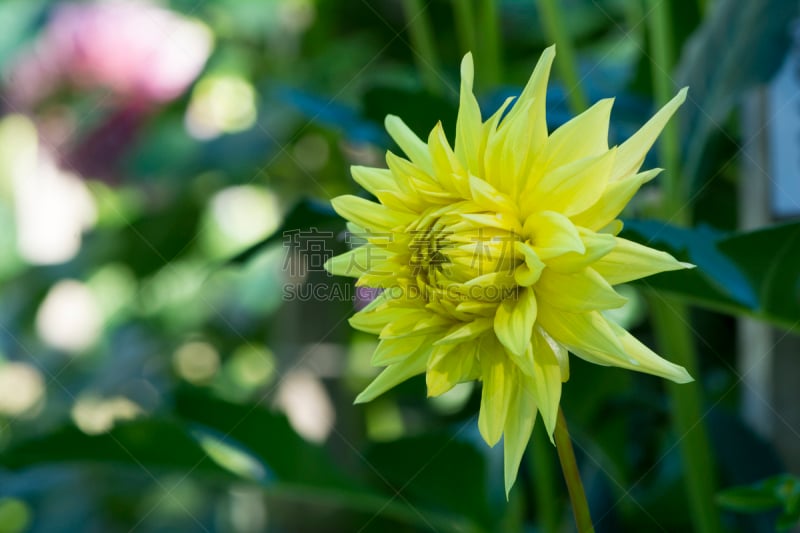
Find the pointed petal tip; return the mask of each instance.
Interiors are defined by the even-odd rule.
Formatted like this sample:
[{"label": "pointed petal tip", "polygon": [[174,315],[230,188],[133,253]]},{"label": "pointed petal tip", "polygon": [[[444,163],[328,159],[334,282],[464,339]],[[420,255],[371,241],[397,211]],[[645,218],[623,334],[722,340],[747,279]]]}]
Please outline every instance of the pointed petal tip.
[{"label": "pointed petal tip", "polygon": [[463,58],[460,67],[460,71],[462,90],[471,91],[473,86],[474,78],[474,64],[471,52],[468,52]]},{"label": "pointed petal tip", "polygon": [[465,68],[467,68],[472,71],[474,63],[473,55],[471,51],[468,51],[463,57],[460,65],[461,69],[462,77],[464,72]]},{"label": "pointed petal tip", "polygon": [[679,262],[682,267],[686,269],[693,269],[697,268],[697,265],[691,264],[693,263],[683,262]]},{"label": "pointed petal tip", "polygon": [[678,367],[674,376],[672,376],[668,379],[678,384],[684,384],[689,383],[695,381],[693,377],[682,367]]},{"label": "pointed petal tip", "polygon": [[509,501],[510,491],[514,484],[516,480],[517,479],[507,480],[506,478],[505,483],[505,493],[507,504]]}]

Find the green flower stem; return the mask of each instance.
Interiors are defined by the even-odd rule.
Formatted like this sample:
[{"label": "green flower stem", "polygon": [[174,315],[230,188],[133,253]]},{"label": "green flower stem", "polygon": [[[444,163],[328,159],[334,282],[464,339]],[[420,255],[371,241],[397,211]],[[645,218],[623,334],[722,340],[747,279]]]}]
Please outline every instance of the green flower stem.
[{"label": "green flower stem", "polygon": [[[482,32],[481,42],[483,46],[478,51],[476,59],[485,82],[488,87],[495,87],[502,80],[502,63],[500,37],[500,23],[498,9],[498,2],[494,0],[479,0],[478,18]],[[466,2],[469,0],[457,0],[456,1]]]},{"label": "green flower stem", "polygon": [[[648,25],[651,39],[652,75],[656,103],[660,106],[669,101],[674,95],[676,88],[670,74],[674,61],[672,55],[671,23],[668,3],[663,0],[649,0],[652,5]],[[662,132],[658,146],[659,155],[665,170],[662,175],[664,197],[663,216],[676,224],[689,225],[688,209],[684,209],[686,195],[680,173],[681,163],[679,138],[676,121],[669,121]]]},{"label": "green flower stem", "polygon": [[566,86],[568,102],[572,110],[576,114],[585,110],[588,106],[588,100],[580,83],[578,66],[573,45],[561,10],[561,3],[557,0],[539,0],[539,6],[548,39],[556,44],[559,58],[555,63],[561,77]]},{"label": "green flower stem", "polygon": [[[668,391],[672,400],[672,415],[674,427],[679,439],[678,443],[686,467],[684,471],[694,529],[700,533],[716,533],[722,530],[714,499],[715,491],[713,456],[706,428],[702,421],[702,390],[699,382],[681,385],[668,383]],[[688,308],[684,305],[655,294],[650,300],[655,334],[662,354],[683,367],[692,375],[697,377],[697,355],[689,327]],[[652,70],[655,95],[658,105],[666,103],[673,95],[676,88],[669,74],[673,65],[669,3],[662,0],[648,0],[651,14],[647,21],[651,40],[651,54],[654,64]],[[667,170],[664,177],[664,196],[662,218],[678,225],[691,224],[691,212],[686,206],[688,196],[679,170],[681,166],[679,133],[675,122],[670,122],[663,131],[659,146],[659,154],[663,165]]]},{"label": "green flower stem", "polygon": [[529,453],[532,460],[528,462],[530,475],[533,482],[537,513],[540,528],[543,533],[558,533],[560,519],[559,506],[555,491],[555,474],[553,464],[552,448],[542,424],[538,424],[533,433],[533,437],[529,445]]},{"label": "green flower stem", "polygon": [[456,27],[462,53],[470,52],[477,53],[477,47],[475,17],[475,5],[474,0],[451,0],[453,8]]},{"label": "green flower stem", "polygon": [[443,87],[439,74],[439,60],[435,46],[431,21],[428,15],[426,7],[421,0],[403,0],[403,5],[413,48],[412,52],[423,82],[426,88],[433,93],[440,93]]},{"label": "green flower stem", "polygon": [[566,482],[571,503],[576,522],[578,533],[594,533],[589,509],[574,453],[565,418],[559,406],[557,423],[554,434],[555,442],[564,477]]},{"label": "green flower stem", "polygon": [[[702,403],[702,390],[698,382],[683,384],[668,382],[667,386],[672,402],[672,419],[678,438],[678,445],[685,464],[685,472],[691,517],[698,533],[715,533],[722,530],[714,498],[716,493],[713,460],[707,429],[703,422]],[[697,377],[698,365],[691,332],[685,319],[689,312],[686,306],[657,293],[649,299],[656,337],[661,351],[674,362],[684,367],[693,376]]]}]

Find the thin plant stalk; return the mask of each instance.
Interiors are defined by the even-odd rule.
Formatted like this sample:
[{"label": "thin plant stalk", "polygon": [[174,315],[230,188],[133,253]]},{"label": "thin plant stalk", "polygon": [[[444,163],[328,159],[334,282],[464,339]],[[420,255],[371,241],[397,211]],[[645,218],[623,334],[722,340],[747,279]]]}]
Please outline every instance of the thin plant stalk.
[{"label": "thin plant stalk", "polygon": [[556,448],[564,477],[566,482],[578,533],[594,533],[594,528],[592,522],[588,504],[578,469],[576,460],[565,418],[559,406],[557,423],[554,434]]},{"label": "thin plant stalk", "polygon": [[[690,511],[695,530],[701,533],[716,533],[722,530],[714,500],[715,490],[713,456],[706,428],[702,421],[702,390],[699,382],[680,385],[669,383],[667,389],[672,400],[672,417],[685,467],[685,472]],[[697,377],[698,363],[696,350],[689,327],[689,310],[685,305],[661,295],[653,295],[650,299],[654,331],[662,352]],[[664,128],[658,149],[660,158],[666,170],[663,183],[664,195],[662,218],[674,224],[687,225],[691,223],[691,212],[686,206],[688,195],[679,170],[681,166],[679,134],[676,123],[671,122]],[[673,95],[675,88],[669,73],[673,65],[669,3],[662,0],[649,0],[651,10],[648,25],[651,41],[652,72],[656,103],[660,105],[667,102]]]},{"label": "thin plant stalk", "polygon": [[539,0],[540,11],[548,39],[556,44],[559,59],[555,64],[560,76],[566,87],[567,99],[571,109],[575,114],[584,110],[588,107],[588,100],[580,83],[579,70],[574,47],[562,12],[562,4],[557,0]]},{"label": "thin plant stalk", "polygon": [[[698,383],[680,384],[668,382],[667,389],[672,401],[672,421],[679,439],[678,446],[685,465],[686,484],[694,530],[701,533],[715,533],[722,530],[714,499],[716,493],[713,461],[707,429],[702,420],[702,389]],[[684,304],[655,293],[649,300],[656,337],[662,353],[668,354],[673,362],[684,367],[691,374],[697,377],[697,359],[691,333],[685,320],[689,310]]]},{"label": "thin plant stalk", "polygon": [[430,92],[437,93],[442,92],[443,85],[438,73],[440,71],[439,60],[435,45],[431,21],[427,11],[427,6],[420,0],[403,0],[403,6],[407,21],[413,49],[414,60],[416,64],[424,85]]},{"label": "thin plant stalk", "polygon": [[[500,83],[502,78],[502,56],[500,34],[500,23],[497,0],[478,0],[478,19],[480,23],[482,45],[478,51],[477,60],[487,86],[493,87]],[[455,0],[465,2],[469,0]]]},{"label": "thin plant stalk", "polygon": [[528,462],[530,475],[533,482],[534,494],[540,529],[544,533],[558,533],[560,520],[559,505],[555,490],[555,473],[553,463],[552,447],[542,426],[538,424],[534,431],[528,450],[532,461]]},{"label": "thin plant stalk", "polygon": [[451,0],[453,8],[456,29],[462,53],[470,52],[477,53],[475,4],[474,0]]}]

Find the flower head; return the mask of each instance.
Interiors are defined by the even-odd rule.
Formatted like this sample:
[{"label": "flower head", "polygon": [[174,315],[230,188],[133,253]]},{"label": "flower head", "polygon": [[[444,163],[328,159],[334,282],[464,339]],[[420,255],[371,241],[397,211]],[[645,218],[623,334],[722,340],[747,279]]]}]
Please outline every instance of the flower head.
[{"label": "flower head", "polygon": [[643,159],[665,124],[685,98],[685,88],[625,143],[609,149],[607,139],[612,99],[603,100],[548,135],[545,117],[546,83],[555,52],[553,46],[544,52],[528,83],[510,110],[511,98],[484,123],[473,90],[473,62],[469,53],[461,64],[461,93],[454,148],[449,143],[439,122],[426,141],[420,140],[398,117],[388,116],[385,127],[408,158],[387,152],[388,169],[353,167],[353,178],[379,200],[380,204],[350,195],[333,199],[333,207],[367,240],[365,245],[330,260],[326,266],[332,273],[360,278],[357,285],[384,289],[380,296],[349,320],[354,328],[380,336],[372,363],[387,368],[357,397],[357,402],[367,402],[410,377],[425,372],[429,396],[438,396],[463,381],[482,380],[483,386],[478,425],[482,436],[490,446],[504,438],[506,492],[512,485],[538,413],[552,439],[563,384],[569,377],[568,352],[595,364],[636,370],[684,383],[692,379],[685,369],[661,358],[602,313],[626,303],[612,286],[665,271],[689,267],[667,254],[616,236],[623,224],[616,218],[637,190],[657,175],[659,169],[639,172]]}]

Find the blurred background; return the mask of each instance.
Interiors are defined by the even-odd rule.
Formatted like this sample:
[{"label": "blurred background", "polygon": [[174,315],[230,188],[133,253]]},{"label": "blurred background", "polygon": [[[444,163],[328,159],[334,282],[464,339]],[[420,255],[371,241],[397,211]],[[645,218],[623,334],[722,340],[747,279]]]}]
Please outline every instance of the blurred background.
[{"label": "blurred background", "polygon": [[488,448],[477,434],[478,385],[464,384],[438,399],[426,400],[424,379],[413,379],[370,404],[352,406],[354,397],[378,372],[369,365],[375,338],[352,331],[345,320],[375,294],[323,273],[323,260],[354,245],[327,200],[341,193],[364,194],[348,175],[351,163],[382,166],[385,149],[395,149],[381,126],[386,113],[399,114],[422,137],[441,119],[453,140],[460,59],[468,49],[476,53],[477,90],[484,117],[521,89],[545,46],[558,42],[558,56],[547,101],[551,130],[600,97],[616,96],[610,143],[622,142],[680,87],[689,85],[689,100],[646,164],[666,167],[670,176],[640,191],[627,212],[625,236],[669,251],[700,268],[621,288],[630,301],[614,318],[668,358],[689,365],[697,383],[674,391],[656,378],[575,362],[563,398],[598,531],[771,531],[793,527],[800,512],[800,406],[798,344],[800,313],[800,99],[800,54],[793,35],[799,2],[787,0],[255,0],[92,1],[2,0],[0,12],[0,532],[333,531],[571,531],[572,522],[554,450],[539,426],[508,503],[502,486],[502,447]]}]

